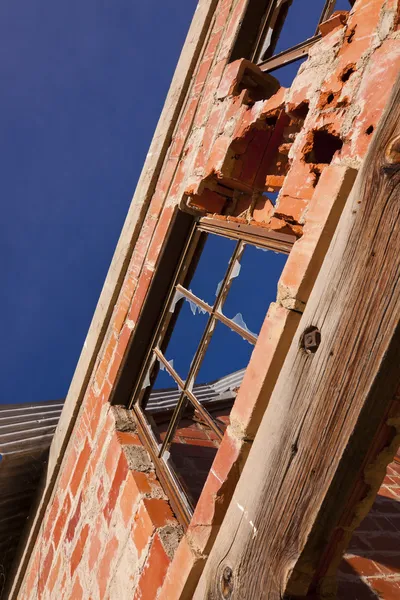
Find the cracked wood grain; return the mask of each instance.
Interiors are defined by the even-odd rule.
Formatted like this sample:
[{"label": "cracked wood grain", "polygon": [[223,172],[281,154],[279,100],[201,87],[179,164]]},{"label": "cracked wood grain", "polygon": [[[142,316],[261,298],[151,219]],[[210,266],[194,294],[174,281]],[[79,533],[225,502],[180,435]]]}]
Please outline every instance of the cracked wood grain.
[{"label": "cracked wood grain", "polygon": [[[400,324],[400,170],[396,138],[400,133],[400,82],[399,78],[351,193],[278,380],[238,485],[194,596],[194,600],[211,599],[252,600],[290,598],[335,597],[335,571],[353,530],[369,510],[390,461],[400,443]],[[309,326],[317,326],[321,333],[321,342],[315,354],[306,354],[300,347],[301,334]]]}]

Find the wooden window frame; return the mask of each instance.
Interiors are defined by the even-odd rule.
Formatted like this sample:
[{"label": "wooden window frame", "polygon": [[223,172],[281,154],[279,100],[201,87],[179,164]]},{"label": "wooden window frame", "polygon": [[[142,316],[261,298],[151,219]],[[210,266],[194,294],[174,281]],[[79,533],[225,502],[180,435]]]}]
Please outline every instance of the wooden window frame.
[{"label": "wooden window frame", "polygon": [[[275,24],[279,17],[279,13],[285,2],[291,0],[250,0],[244,18],[243,22],[230,57],[230,62],[239,58],[248,58],[259,66],[261,70],[268,72],[287,65],[306,56],[313,45],[320,40],[319,25],[331,17],[335,9],[336,0],[326,0],[314,35],[300,43],[264,60],[259,59],[263,44],[271,24]],[[353,6],[355,0],[349,0]],[[280,30],[285,26],[283,21]]]},{"label": "wooden window frame", "polygon": [[[160,350],[161,341],[166,334],[171,317],[170,306],[176,293],[195,303],[208,314],[208,322],[194,357],[193,363],[186,381],[194,374],[206,350],[204,339],[212,333],[211,324],[216,321],[222,322],[252,344],[256,344],[256,336],[216,310],[219,301],[226,296],[229,286],[229,279],[236,260],[241,254],[246,243],[288,254],[295,240],[294,236],[234,222],[223,222],[218,219],[207,217],[196,219],[178,210],[162,256],[156,270],[155,276],[137,324],[133,338],[115,387],[112,402],[125,405],[133,410],[138,426],[139,435],[150,455],[160,480],[182,525],[186,528],[193,513],[193,509],[175,474],[162,455],[182,415],[180,411],[188,398],[192,407],[197,411],[221,441],[224,433],[223,428],[216,426],[215,421],[197,398],[188,384],[182,381],[179,376]],[[237,243],[213,308],[198,298],[183,286],[183,282],[196,264],[196,252],[201,237],[203,233],[217,234],[237,241]],[[177,382],[179,389],[179,398],[169,425],[165,439],[161,446],[157,442],[140,404],[145,395],[144,381],[156,358]],[[153,302],[158,299],[158,306]]]}]

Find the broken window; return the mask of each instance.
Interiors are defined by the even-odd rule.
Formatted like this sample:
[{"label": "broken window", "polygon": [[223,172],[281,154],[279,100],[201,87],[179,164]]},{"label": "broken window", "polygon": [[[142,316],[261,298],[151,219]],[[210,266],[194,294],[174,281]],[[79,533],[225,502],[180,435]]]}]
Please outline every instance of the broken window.
[{"label": "broken window", "polygon": [[276,299],[277,283],[293,241],[290,236],[262,230],[243,229],[242,225],[234,223],[223,224],[220,220],[204,217],[195,225],[176,274],[162,318],[157,328],[131,404],[137,415],[141,432],[148,446],[160,477],[170,493],[170,498],[183,523],[188,523],[198,499],[229,421],[229,415],[270,303]]},{"label": "broken window", "polygon": [[289,87],[298,70],[301,63],[306,57],[311,46],[320,39],[319,28],[320,24],[331,17],[335,11],[351,10],[355,0],[315,0],[311,2],[304,0],[253,0],[249,4],[235,47],[232,53],[231,60],[244,57],[249,58],[264,70],[273,73],[284,87]]}]

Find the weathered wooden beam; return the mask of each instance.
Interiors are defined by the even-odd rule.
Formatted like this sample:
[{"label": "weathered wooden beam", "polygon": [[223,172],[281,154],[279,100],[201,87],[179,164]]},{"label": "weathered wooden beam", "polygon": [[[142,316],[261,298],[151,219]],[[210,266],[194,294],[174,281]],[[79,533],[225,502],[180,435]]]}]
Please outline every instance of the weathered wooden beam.
[{"label": "weathered wooden beam", "polygon": [[[392,459],[400,442],[400,92],[399,79],[348,201],[275,388],[236,490],[196,591],[194,598],[251,600],[287,598],[335,597],[335,571],[352,532],[368,511],[384,476],[387,463]],[[308,353],[301,347],[304,330],[316,326],[322,336],[315,352]]]}]

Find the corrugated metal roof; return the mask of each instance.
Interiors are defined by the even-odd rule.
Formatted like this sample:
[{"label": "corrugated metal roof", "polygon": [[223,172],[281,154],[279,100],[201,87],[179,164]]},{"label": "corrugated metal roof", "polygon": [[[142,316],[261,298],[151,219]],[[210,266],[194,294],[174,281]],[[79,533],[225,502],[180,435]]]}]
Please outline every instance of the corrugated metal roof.
[{"label": "corrugated metal roof", "polygon": [[7,571],[13,558],[19,538],[29,514],[29,510],[37,488],[43,468],[46,463],[49,449],[61,412],[63,404],[63,400],[36,404],[0,405],[0,594],[1,592],[3,576],[7,576]]}]

